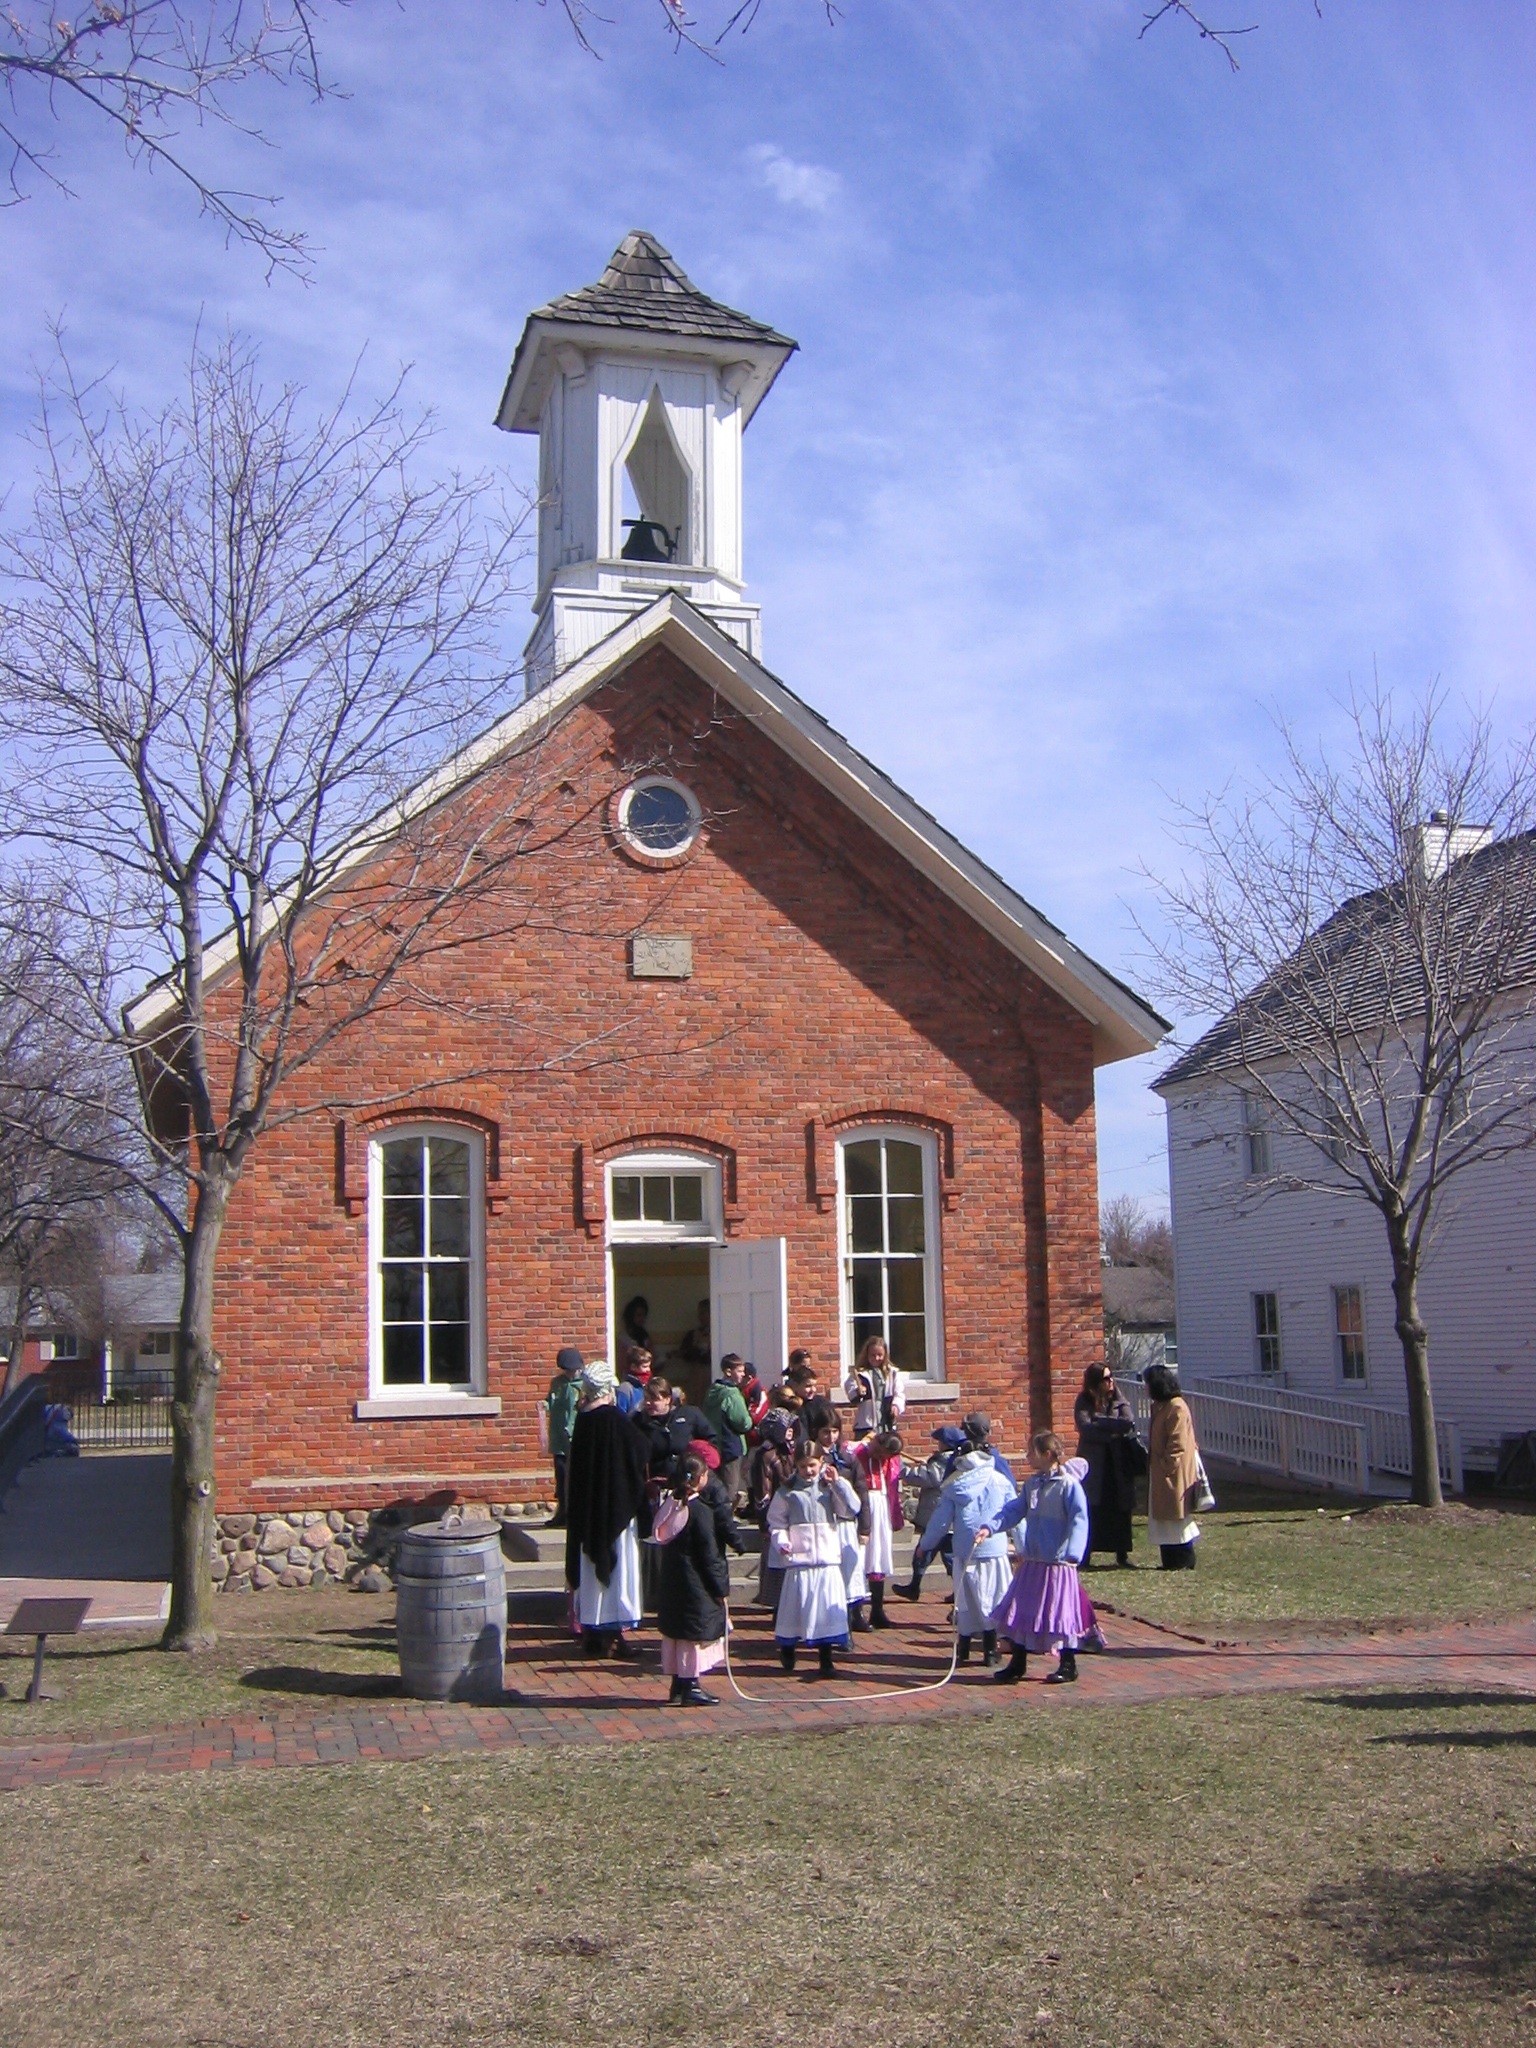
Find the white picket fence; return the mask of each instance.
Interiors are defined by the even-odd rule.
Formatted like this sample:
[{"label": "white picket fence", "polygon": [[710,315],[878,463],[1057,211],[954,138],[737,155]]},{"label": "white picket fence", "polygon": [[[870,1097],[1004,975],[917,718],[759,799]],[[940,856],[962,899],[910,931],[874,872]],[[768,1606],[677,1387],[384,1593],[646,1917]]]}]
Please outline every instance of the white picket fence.
[{"label": "white picket fence", "polygon": [[[1399,1492],[1411,1475],[1411,1443],[1406,1413],[1329,1397],[1294,1394],[1261,1381],[1180,1376],[1182,1389],[1190,1404],[1201,1449],[1214,1459],[1356,1493]],[[1443,1422],[1436,1426],[1442,1485],[1456,1494],[1464,1490],[1459,1427]],[[1144,1388],[1135,1382],[1129,1390],[1139,1430],[1145,1433],[1151,1410]]]}]

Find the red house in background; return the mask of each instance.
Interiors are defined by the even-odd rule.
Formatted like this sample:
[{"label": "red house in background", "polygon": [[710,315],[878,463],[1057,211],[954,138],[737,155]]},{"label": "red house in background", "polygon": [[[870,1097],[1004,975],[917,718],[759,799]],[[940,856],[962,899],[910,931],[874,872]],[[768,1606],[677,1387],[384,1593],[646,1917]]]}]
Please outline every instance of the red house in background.
[{"label": "red house in background", "polygon": [[[1156,1045],[1163,1021],[1015,893],[760,664],[760,625],[741,583],[741,434],[794,344],[700,294],[648,236],[629,236],[598,283],[533,314],[520,341],[497,423],[541,438],[540,578],[527,701],[481,742],[438,802],[498,811],[523,835],[516,916],[481,918],[414,976],[413,991],[302,1080],[312,1112],[263,1137],[232,1207],[219,1267],[219,1509],[292,1519],[442,1495],[509,1503],[548,1491],[537,1414],[561,1343],[611,1357],[624,1303],[643,1294],[660,1371],[709,1303],[712,1357],[735,1348],[775,1379],[797,1343],[834,1379],[876,1330],[910,1374],[916,1429],[984,1406],[1011,1450],[1032,1424],[1067,1418],[1083,1367],[1102,1351],[1093,1071]],[[153,1029],[170,999],[149,997],[135,1022]],[[362,1100],[388,1106],[343,1116],[326,1105]]]}]

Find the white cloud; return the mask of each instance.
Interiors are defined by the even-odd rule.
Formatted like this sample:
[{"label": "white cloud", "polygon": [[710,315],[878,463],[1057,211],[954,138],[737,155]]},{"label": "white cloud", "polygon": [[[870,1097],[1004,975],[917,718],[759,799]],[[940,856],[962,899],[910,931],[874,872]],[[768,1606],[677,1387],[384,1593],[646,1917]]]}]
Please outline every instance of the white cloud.
[{"label": "white cloud", "polygon": [[784,204],[797,205],[823,213],[840,191],[842,182],[837,173],[820,166],[795,161],[773,144],[758,144],[747,152],[748,159],[757,166],[759,178]]}]

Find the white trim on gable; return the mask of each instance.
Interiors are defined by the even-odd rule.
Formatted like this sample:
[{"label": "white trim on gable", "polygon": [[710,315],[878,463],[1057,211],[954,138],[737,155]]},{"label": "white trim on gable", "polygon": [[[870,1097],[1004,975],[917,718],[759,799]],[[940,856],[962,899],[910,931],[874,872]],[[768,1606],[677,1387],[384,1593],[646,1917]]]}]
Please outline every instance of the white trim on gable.
[{"label": "white trim on gable", "polygon": [[[506,754],[538,739],[589,695],[654,645],[667,645],[705,683],[760,730],[1092,1025],[1096,1067],[1154,1050],[1170,1027],[1159,1015],[1072,943],[790,690],[673,590],[667,592],[608,636],[421,784],[353,840],[336,861],[335,879],[380,851],[392,835]],[[145,991],[124,1011],[130,1031],[141,1035],[175,1015],[175,988],[161,983]],[[235,962],[233,934],[211,943],[204,957],[209,984]],[[280,897],[270,915],[282,915]]]}]

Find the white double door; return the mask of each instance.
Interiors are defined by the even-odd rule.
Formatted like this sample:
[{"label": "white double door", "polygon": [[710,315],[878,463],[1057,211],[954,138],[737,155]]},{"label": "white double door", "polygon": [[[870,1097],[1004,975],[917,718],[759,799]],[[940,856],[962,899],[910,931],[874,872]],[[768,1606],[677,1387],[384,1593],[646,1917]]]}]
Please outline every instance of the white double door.
[{"label": "white double door", "polygon": [[781,1237],[746,1243],[724,1243],[710,1248],[712,1371],[718,1377],[719,1360],[729,1352],[753,1363],[763,1383],[771,1386],[783,1379],[788,1360],[787,1275],[786,1240]]}]

